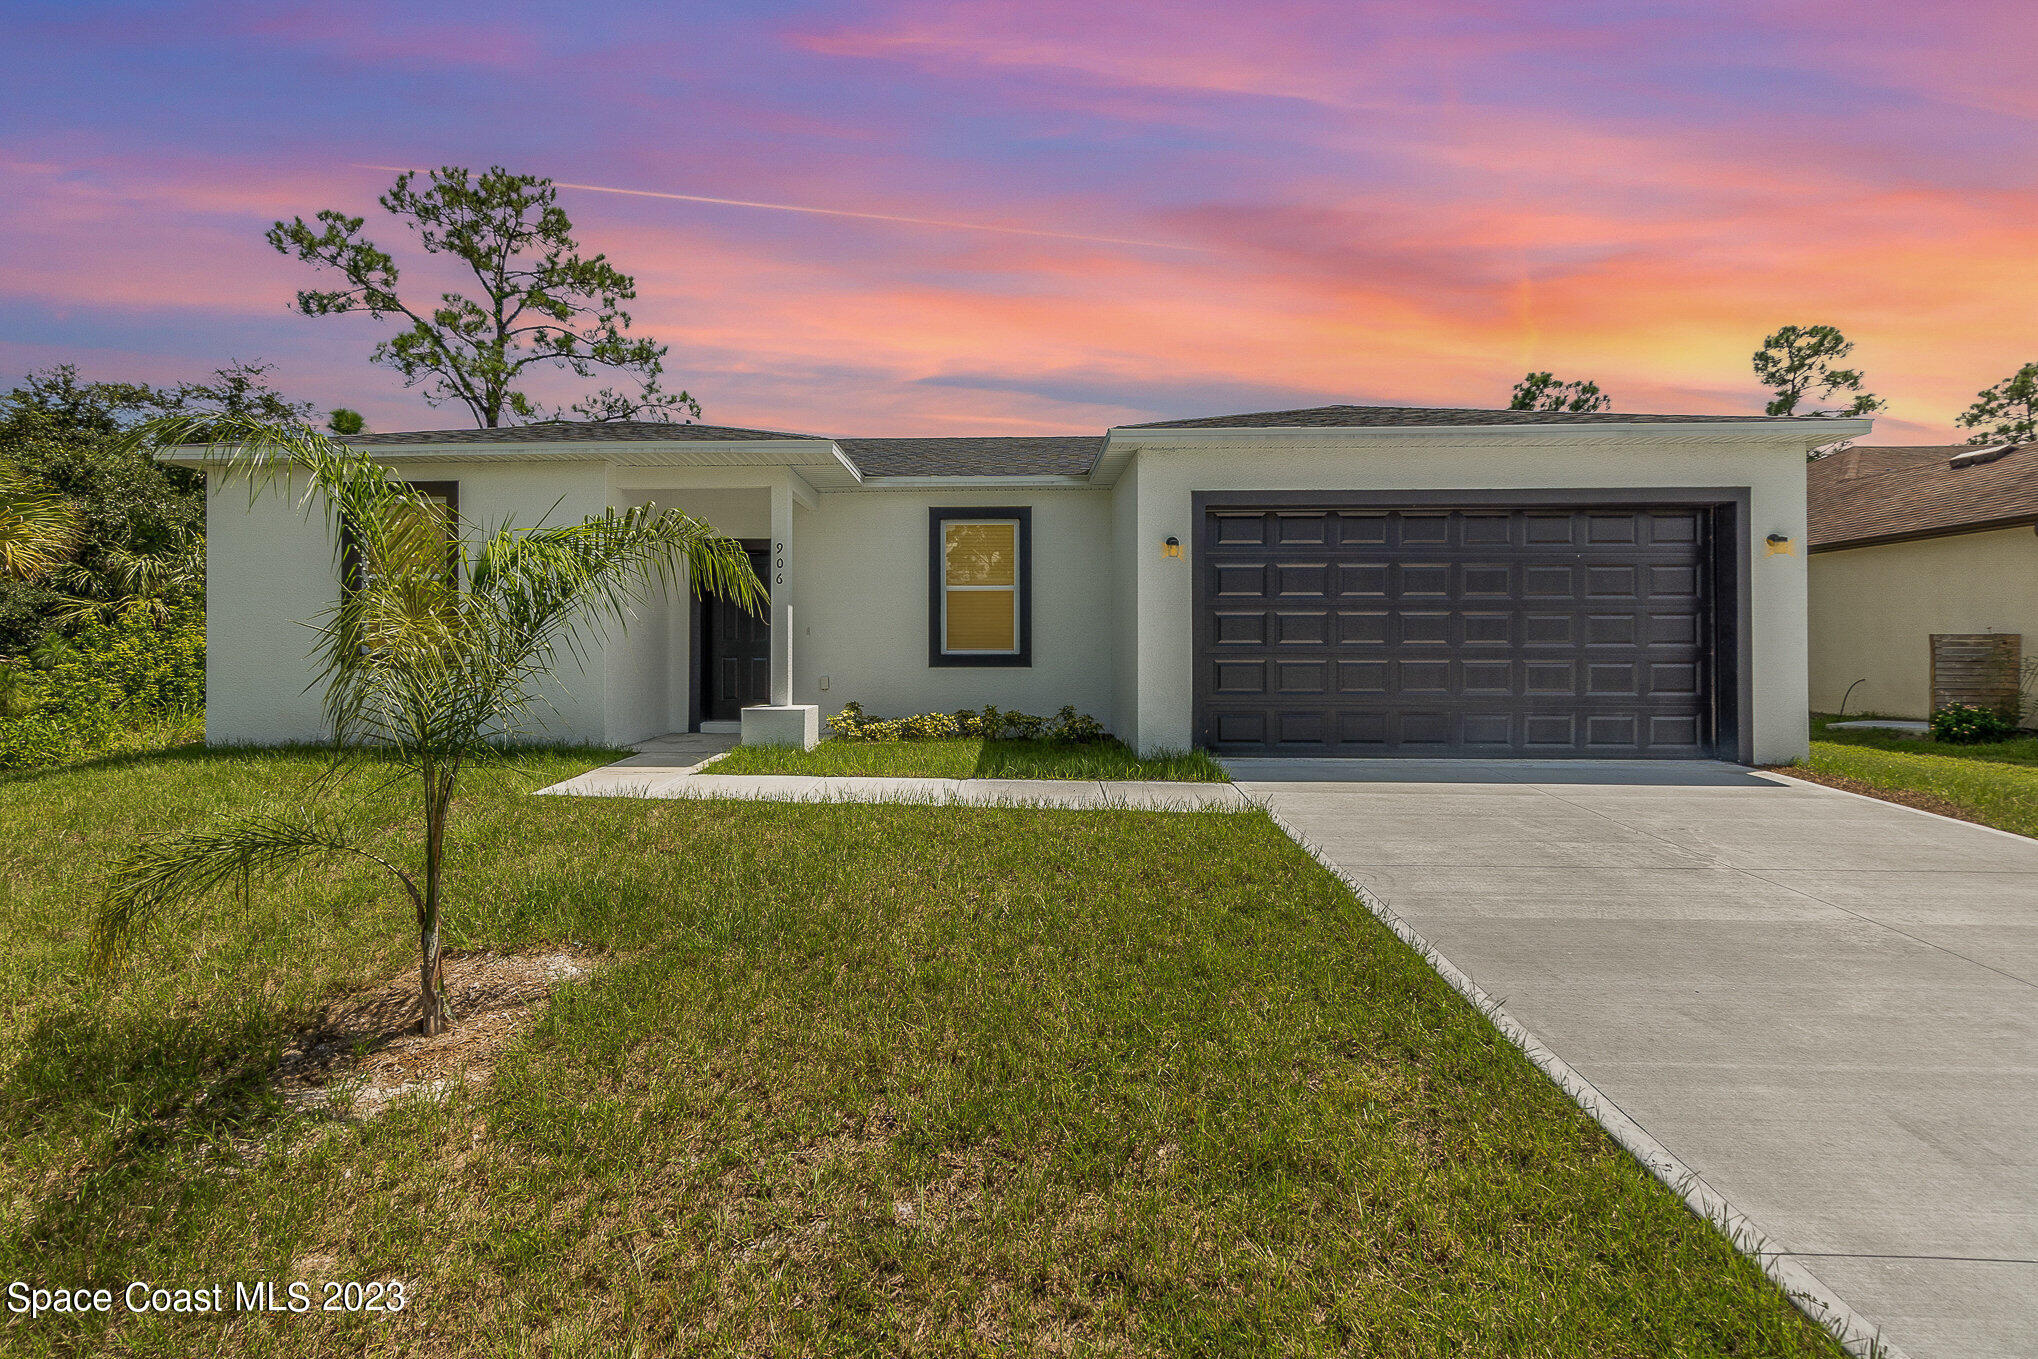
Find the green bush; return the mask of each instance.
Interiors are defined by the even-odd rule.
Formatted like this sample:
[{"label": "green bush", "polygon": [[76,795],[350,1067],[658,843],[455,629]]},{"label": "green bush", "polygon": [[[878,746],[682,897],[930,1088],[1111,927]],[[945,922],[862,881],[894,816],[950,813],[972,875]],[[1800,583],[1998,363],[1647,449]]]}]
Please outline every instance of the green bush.
[{"label": "green bush", "polygon": [[132,615],[84,626],[71,636],[50,638],[26,658],[4,663],[0,685],[0,771],[43,767],[93,755],[135,724],[201,708],[204,695],[204,637],[202,612],[191,608],[163,623]]},{"label": "green bush", "polygon": [[870,718],[858,703],[850,702],[827,723],[837,739],[882,742],[908,740],[932,740],[971,737],[986,739],[1042,739],[1079,744],[1105,740],[1108,734],[1101,723],[1065,704],[1052,719],[1004,710],[988,705],[980,710],[961,710],[952,714],[928,713],[893,719]]},{"label": "green bush", "polygon": [[1973,705],[1956,703],[1943,706],[1932,713],[1929,722],[1931,735],[1935,740],[1955,744],[1973,744],[2006,740],[2017,733],[2016,721],[1994,710]]}]

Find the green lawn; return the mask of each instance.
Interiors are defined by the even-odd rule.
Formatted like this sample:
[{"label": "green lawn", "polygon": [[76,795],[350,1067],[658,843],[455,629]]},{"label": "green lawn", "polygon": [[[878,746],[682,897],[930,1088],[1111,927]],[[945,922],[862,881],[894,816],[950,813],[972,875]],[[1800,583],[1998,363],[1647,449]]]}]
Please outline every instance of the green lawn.
[{"label": "green lawn", "polygon": [[704,772],[716,774],[811,774],[845,776],[1230,782],[1219,764],[1203,751],[1168,752],[1144,759],[1116,739],[1078,745],[1049,741],[966,738],[901,742],[868,742],[825,740],[811,752],[784,746],[739,747]]},{"label": "green lawn", "polygon": [[1979,822],[2025,835],[2038,836],[2038,736],[2027,735],[2003,743],[1956,745],[1868,730],[1833,731],[1825,715],[1814,715],[1810,770],[1852,779],[1871,788],[1941,800]]},{"label": "green lawn", "polygon": [[[0,1320],[8,1354],[1380,1355],[1389,1356],[1838,1355],[1774,1287],[1628,1157],[1260,812],[1183,814],[523,797],[594,762],[585,754],[541,754],[479,773],[450,830],[451,942],[468,947],[577,942],[610,951],[605,969],[563,991],[477,1088],[317,1137],[265,1085],[287,1036],[323,998],[409,968],[408,922],[366,867],[310,868],[186,920],[147,948],[129,984],[99,991],[80,982],[86,907],[105,857],[137,836],[294,793],[323,766],[316,752],[255,754],[185,749],[0,782],[0,1161],[0,1277],[61,1285],[403,1277],[414,1299],[401,1315]],[[369,779],[347,815],[415,846],[400,804]]]}]

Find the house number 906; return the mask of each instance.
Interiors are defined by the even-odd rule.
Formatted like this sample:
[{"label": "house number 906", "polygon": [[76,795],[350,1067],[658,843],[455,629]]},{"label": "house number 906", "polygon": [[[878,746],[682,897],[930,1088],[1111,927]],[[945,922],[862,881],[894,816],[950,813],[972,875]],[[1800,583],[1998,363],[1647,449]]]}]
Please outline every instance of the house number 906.
[{"label": "house number 906", "polygon": [[775,540],[773,549],[774,561],[774,584],[782,584],[784,579],[783,575],[784,561],[784,542]]}]

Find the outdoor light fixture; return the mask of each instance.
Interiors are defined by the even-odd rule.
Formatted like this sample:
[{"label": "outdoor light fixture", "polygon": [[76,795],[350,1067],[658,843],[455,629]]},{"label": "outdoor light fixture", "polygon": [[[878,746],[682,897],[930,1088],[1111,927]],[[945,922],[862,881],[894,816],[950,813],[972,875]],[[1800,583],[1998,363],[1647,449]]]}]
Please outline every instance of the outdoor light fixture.
[{"label": "outdoor light fixture", "polygon": [[1773,533],[1766,537],[1766,555],[1792,555],[1791,540],[1785,535]]},{"label": "outdoor light fixture", "polygon": [[1165,540],[1162,550],[1162,556],[1178,558],[1182,555],[1180,543],[1176,537],[1170,536]]}]

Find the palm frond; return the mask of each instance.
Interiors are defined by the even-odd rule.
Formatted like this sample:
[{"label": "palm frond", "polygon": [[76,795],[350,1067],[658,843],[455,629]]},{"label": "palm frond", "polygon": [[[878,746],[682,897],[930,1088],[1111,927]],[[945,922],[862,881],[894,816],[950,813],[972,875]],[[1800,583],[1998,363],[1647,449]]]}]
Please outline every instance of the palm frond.
[{"label": "palm frond", "polygon": [[77,511],[70,503],[12,465],[0,464],[0,575],[16,579],[32,579],[56,569],[74,552],[82,539],[82,524]]},{"label": "palm frond", "polygon": [[173,909],[194,904],[219,888],[297,862],[357,850],[344,831],[307,810],[239,817],[218,825],[143,842],[115,864],[93,920],[91,955],[95,972],[116,972],[135,942]]}]

